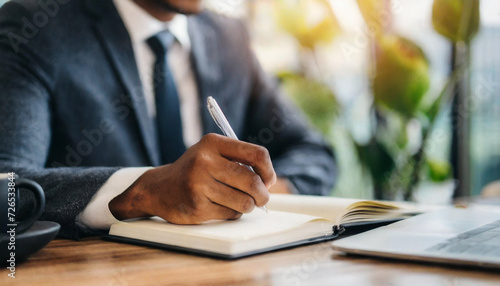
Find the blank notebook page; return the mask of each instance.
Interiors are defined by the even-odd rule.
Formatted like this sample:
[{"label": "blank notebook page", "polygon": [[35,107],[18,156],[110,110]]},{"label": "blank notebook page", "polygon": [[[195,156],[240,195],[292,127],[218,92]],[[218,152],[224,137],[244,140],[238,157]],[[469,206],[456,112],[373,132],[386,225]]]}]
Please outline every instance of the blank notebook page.
[{"label": "blank notebook page", "polygon": [[285,213],[277,211],[269,211],[269,214],[259,209],[255,209],[252,213],[243,215],[240,219],[229,221],[223,221],[217,220],[206,222],[200,225],[178,225],[167,223],[163,219],[156,217],[146,220],[134,221],[130,223],[124,222],[129,230],[136,229],[148,230],[148,232],[163,233],[171,233],[186,234],[193,237],[211,238],[211,239],[231,242],[245,240],[275,234],[296,228],[308,222],[319,220],[326,220],[316,217],[305,215],[289,213]]}]

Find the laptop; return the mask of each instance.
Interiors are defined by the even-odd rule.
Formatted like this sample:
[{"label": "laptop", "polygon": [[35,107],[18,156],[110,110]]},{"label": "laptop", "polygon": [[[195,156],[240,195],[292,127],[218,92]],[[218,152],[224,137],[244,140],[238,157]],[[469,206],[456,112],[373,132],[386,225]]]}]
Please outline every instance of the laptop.
[{"label": "laptop", "polygon": [[487,207],[474,207],[470,209],[458,209],[452,208],[426,213],[382,227],[335,241],[332,246],[335,250],[353,254],[429,262],[492,268],[500,268],[500,208]]}]

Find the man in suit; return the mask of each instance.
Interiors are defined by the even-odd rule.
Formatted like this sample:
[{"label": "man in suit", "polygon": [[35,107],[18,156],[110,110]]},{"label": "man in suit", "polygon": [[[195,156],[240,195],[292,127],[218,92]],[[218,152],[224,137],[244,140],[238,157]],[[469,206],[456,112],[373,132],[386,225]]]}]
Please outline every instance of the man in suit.
[{"label": "man in suit", "polygon": [[[335,167],[332,153],[316,132],[309,130],[300,114],[283,99],[274,83],[264,75],[251,51],[248,35],[239,21],[203,11],[199,0],[13,0],[0,8],[0,172],[15,172],[40,183],[45,190],[47,202],[42,219],[59,222],[62,226],[61,236],[75,238],[109,228],[110,224],[119,219],[157,215],[173,223],[198,223],[211,219],[235,219],[268,201],[270,192],[317,194],[327,194],[334,183]],[[206,99],[212,95],[218,102],[241,141],[214,134],[220,132],[205,107]],[[251,172],[236,162],[253,166],[255,173]]]}]

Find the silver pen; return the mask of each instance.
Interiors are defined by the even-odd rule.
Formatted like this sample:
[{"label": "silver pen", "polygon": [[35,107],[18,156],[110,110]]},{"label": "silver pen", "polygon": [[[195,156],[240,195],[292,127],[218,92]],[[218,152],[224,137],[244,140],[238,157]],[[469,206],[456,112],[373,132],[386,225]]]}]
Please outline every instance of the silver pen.
[{"label": "silver pen", "polygon": [[[213,97],[209,96],[207,99],[207,107],[212,117],[217,125],[222,131],[226,136],[234,139],[239,140],[226,118],[216,101]],[[242,166],[246,167],[249,170],[255,173],[252,167],[238,162]],[[259,207],[268,213],[266,206]]]}]

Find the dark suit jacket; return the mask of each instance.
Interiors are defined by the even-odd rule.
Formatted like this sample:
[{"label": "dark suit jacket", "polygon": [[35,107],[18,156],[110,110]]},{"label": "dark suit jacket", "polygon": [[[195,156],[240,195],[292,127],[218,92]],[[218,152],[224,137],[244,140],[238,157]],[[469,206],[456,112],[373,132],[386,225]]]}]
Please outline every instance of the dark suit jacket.
[{"label": "dark suit jacket", "polygon": [[[45,190],[47,202],[42,219],[56,221],[62,225],[61,236],[74,238],[92,233],[89,229],[75,223],[75,218],[105,181],[121,167],[140,166],[157,166],[160,158],[155,124],[148,116],[129,35],[111,0],[56,0],[52,1],[14,0],[4,5],[0,11],[0,172],[16,171],[21,177],[37,180]],[[209,95],[216,98],[240,139],[263,145],[270,151],[276,173],[289,179],[302,194],[327,194],[333,185],[335,174],[335,166],[331,150],[324,144],[321,137],[307,127],[299,113],[280,96],[276,85],[265,76],[249,48],[249,38],[241,22],[206,12],[187,18],[192,45],[193,68],[197,78],[200,99],[203,104]],[[200,107],[204,133],[221,133],[208,113],[204,104]]]}]

